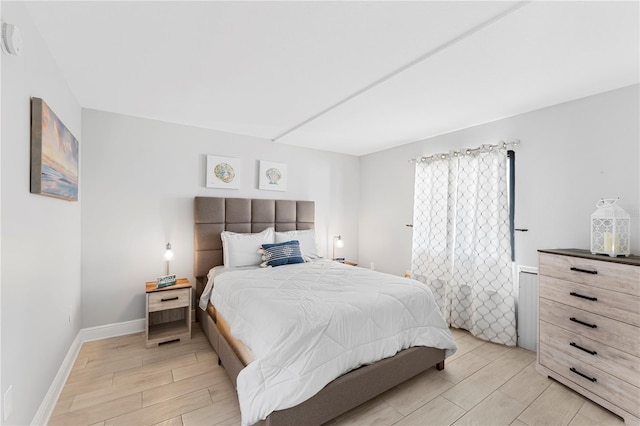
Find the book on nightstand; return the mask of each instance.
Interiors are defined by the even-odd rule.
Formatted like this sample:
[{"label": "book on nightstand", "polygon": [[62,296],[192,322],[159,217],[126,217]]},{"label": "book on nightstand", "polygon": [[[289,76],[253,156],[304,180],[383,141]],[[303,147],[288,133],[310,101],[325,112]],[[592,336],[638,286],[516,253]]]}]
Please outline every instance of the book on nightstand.
[{"label": "book on nightstand", "polygon": [[176,284],[176,276],[177,275],[173,274],[171,275],[167,275],[160,277],[159,276],[156,280],[156,288],[162,288],[174,285]]}]

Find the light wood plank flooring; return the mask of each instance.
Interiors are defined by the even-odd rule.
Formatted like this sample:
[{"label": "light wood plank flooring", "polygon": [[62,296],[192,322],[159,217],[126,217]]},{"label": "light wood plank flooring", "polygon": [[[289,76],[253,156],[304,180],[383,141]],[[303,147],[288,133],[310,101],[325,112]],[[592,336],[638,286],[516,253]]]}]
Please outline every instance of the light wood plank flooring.
[{"label": "light wood plank flooring", "polygon": [[[50,425],[235,425],[240,423],[239,410],[235,390],[223,369],[217,365],[217,357],[198,325],[194,323],[192,340],[145,349],[143,333],[84,343],[50,419]],[[622,425],[621,419],[559,384],[535,372],[535,354],[520,348],[511,348],[482,341],[462,331],[453,329],[459,351],[447,360],[444,372],[433,368],[332,421],[330,425],[512,425],[516,426],[557,425]]]}]

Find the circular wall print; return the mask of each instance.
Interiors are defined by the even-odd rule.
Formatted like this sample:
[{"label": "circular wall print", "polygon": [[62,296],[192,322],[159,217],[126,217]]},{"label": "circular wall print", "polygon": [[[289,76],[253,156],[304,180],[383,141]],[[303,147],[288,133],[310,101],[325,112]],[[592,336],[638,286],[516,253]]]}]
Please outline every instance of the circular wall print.
[{"label": "circular wall print", "polygon": [[279,180],[280,180],[282,176],[280,171],[276,168],[269,168],[265,173],[265,174],[269,181],[269,184],[277,184]]},{"label": "circular wall print", "polygon": [[233,167],[226,163],[220,163],[215,166],[214,171],[214,175],[220,180],[226,183],[232,182],[235,177],[235,173]]}]

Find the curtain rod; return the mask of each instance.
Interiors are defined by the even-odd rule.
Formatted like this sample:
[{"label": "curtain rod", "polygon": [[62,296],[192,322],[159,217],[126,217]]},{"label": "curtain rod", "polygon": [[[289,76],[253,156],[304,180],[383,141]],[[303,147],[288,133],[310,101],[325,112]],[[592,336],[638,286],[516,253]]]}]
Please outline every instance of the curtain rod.
[{"label": "curtain rod", "polygon": [[428,157],[422,156],[408,160],[410,164],[411,163],[425,162],[432,161],[439,158],[442,159],[464,155],[469,155],[473,153],[488,151],[493,150],[491,149],[501,147],[505,148],[509,146],[516,146],[520,144],[520,140],[516,140],[508,142],[501,141],[495,145],[483,145],[479,147],[471,149],[463,149],[459,151],[451,151],[448,153],[435,154]]}]

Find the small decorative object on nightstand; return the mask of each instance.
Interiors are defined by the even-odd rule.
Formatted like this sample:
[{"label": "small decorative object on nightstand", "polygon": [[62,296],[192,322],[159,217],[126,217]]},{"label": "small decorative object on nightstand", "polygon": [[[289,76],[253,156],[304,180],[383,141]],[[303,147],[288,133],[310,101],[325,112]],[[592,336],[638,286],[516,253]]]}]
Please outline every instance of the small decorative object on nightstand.
[{"label": "small decorative object on nightstand", "polygon": [[176,284],[169,287],[158,288],[156,281],[146,282],[146,348],[152,347],[162,343],[178,340],[191,338],[191,308],[192,286],[187,278],[176,279]]},{"label": "small decorative object on nightstand", "polygon": [[349,261],[348,261],[343,257],[338,257],[340,258],[336,258],[332,259],[333,261],[347,265],[352,266],[357,266],[357,263]]},{"label": "small decorative object on nightstand", "polygon": [[174,285],[177,283],[175,274],[171,274],[173,275],[167,275],[160,277],[159,276],[156,280],[156,288],[160,289],[166,287]]}]

